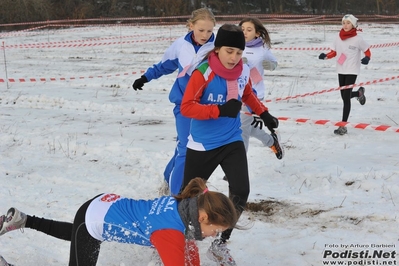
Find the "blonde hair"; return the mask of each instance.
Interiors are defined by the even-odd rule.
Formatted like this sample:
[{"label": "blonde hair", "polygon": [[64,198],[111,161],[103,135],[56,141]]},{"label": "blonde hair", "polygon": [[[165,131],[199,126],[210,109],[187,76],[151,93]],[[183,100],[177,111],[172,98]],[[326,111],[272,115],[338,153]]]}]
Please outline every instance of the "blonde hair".
[{"label": "blonde hair", "polygon": [[188,198],[198,197],[197,204],[198,209],[205,211],[208,216],[209,223],[228,227],[229,228],[234,228],[237,222],[238,218],[238,214],[234,205],[232,201],[227,196],[222,193],[207,190],[206,181],[200,177],[196,177],[189,182],[180,195],[175,196],[176,200],[180,200]]},{"label": "blonde hair", "polygon": [[216,26],[216,20],[214,15],[209,9],[205,8],[201,8],[196,10],[194,10],[191,15],[191,16],[187,21],[186,27],[189,29],[191,24],[195,24],[198,20],[208,20],[212,21]]}]

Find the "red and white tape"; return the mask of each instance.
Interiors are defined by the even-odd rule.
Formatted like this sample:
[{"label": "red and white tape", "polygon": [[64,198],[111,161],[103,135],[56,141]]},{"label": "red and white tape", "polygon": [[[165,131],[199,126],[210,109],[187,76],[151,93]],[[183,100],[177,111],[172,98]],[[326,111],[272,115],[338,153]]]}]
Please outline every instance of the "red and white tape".
[{"label": "red and white tape", "polygon": [[[187,15],[183,16],[177,16],[155,17],[136,17],[114,18],[102,18],[80,19],[51,20],[34,22],[11,23],[9,24],[0,24],[0,27],[6,26],[7,27],[13,26],[30,25],[41,25],[67,23],[80,23],[95,22],[116,21],[120,22],[133,21],[139,22],[150,20],[159,20],[163,21],[173,19],[187,19],[190,17]],[[265,19],[269,18],[290,19],[294,18],[298,19],[317,20],[315,21],[326,20],[340,20],[342,16],[340,15],[317,15],[309,14],[303,15],[269,14],[257,14],[258,19],[259,18]],[[376,18],[391,19],[395,19],[399,18],[399,15],[392,16],[378,15],[362,15],[358,17],[365,18]],[[232,18],[241,19],[244,14],[239,14],[235,15],[218,15],[217,18]]]},{"label": "red and white tape", "polygon": [[[51,33],[55,32],[60,33],[70,32],[85,31],[92,31],[96,29],[111,28],[126,28],[137,27],[156,28],[162,30],[162,28],[171,28],[171,25],[164,25],[160,24],[154,25],[148,25],[144,23],[140,23],[138,26],[137,23],[132,23],[130,24],[51,24],[43,26],[36,27],[18,31],[6,32],[0,33],[0,37],[6,37],[35,35],[48,35],[50,31]],[[39,29],[49,28],[53,28],[56,27],[55,29],[51,29],[47,30],[37,31]],[[188,31],[182,31],[183,33]],[[64,28],[69,27],[71,28]]]},{"label": "red and white tape", "polygon": [[[95,38],[87,40],[72,40],[53,42],[23,44],[9,45],[4,45],[5,48],[50,48],[57,47],[55,48],[64,47],[73,47],[88,46],[92,46],[91,42],[100,41],[118,39],[122,39],[135,38],[145,36],[143,35],[133,35],[131,36],[117,36],[102,38]],[[176,38],[166,38],[158,39],[158,38],[155,40],[150,40],[130,41],[133,42],[153,42],[157,41],[172,40]]]},{"label": "red and white tape", "polygon": [[[24,44],[8,45],[4,45],[0,47],[0,49],[21,48],[41,48],[39,49],[48,48],[62,48],[69,47],[67,48],[82,47],[88,47],[99,46],[112,45],[125,44],[147,42],[152,42],[165,41],[175,40],[175,37],[171,38],[160,38],[148,40],[127,41],[99,43],[94,41],[102,40],[119,39],[133,38],[138,36],[114,36],[116,37],[100,38],[94,38],[90,40],[75,40],[58,42],[36,43]],[[328,47],[273,47],[272,49],[276,50],[291,51],[319,51],[332,50]],[[369,47],[373,49],[399,46],[399,42],[391,42],[393,43],[374,44]]]},{"label": "red and white tape", "polygon": [[358,129],[371,129],[377,131],[383,131],[381,132],[391,131],[397,133],[399,133],[399,127],[394,127],[387,125],[374,125],[366,123],[355,123],[345,122],[339,121],[341,122],[336,122],[329,120],[313,120],[306,118],[298,118],[282,117],[278,117],[279,122],[280,121],[291,121],[297,123],[309,123],[318,125],[322,125],[343,126],[349,126]]},{"label": "red and white tape", "polygon": [[[300,51],[304,50],[308,51],[319,50],[331,50],[331,48],[327,47],[273,47],[271,48],[275,50],[292,51]],[[379,48],[383,48],[388,47],[399,46],[399,42],[394,42],[390,43],[376,44],[370,45],[370,48],[374,48],[372,49]]]},{"label": "red and white tape", "polygon": [[292,51],[304,51],[302,50],[308,51],[312,51],[317,50],[315,51],[324,50],[332,50],[328,47],[273,47],[271,48],[275,50]]},{"label": "red and white tape", "polygon": [[[277,118],[281,123],[281,121],[285,121],[303,124],[307,123],[308,124],[322,125],[329,126],[341,126],[352,127],[358,129],[371,129],[377,131],[387,132],[391,131],[392,132],[399,133],[399,127],[394,127],[387,125],[374,125],[366,123],[354,123],[339,121],[333,121],[325,119],[315,120],[314,120],[307,118],[301,118],[281,117],[277,117]],[[244,114],[251,116],[257,116],[248,112],[244,112]]]},{"label": "red and white tape", "polygon": [[174,40],[177,38],[158,38],[154,40],[137,40],[129,41],[107,42],[101,43],[97,42],[93,42],[71,43],[56,43],[54,44],[50,43],[34,45],[35,44],[29,45],[5,45],[1,47],[0,46],[1,49],[10,48],[41,48],[39,49],[48,48],[62,48],[89,47],[103,46],[112,45],[129,44],[136,43],[164,41]]},{"label": "red and white tape", "polygon": [[[85,79],[102,78],[110,78],[124,76],[140,74],[142,74],[146,71],[143,70],[135,72],[128,72],[120,74],[98,75],[94,76],[90,76],[84,77],[85,76],[73,77],[59,77],[57,78],[53,77],[47,78],[43,77],[39,78],[17,78],[19,79],[12,78],[8,78],[8,82],[13,83],[23,83],[30,82],[34,83],[39,82],[47,82],[64,81],[81,80]],[[6,81],[4,78],[0,78],[0,83],[5,83]]]},{"label": "red and white tape", "polygon": [[322,91],[317,91],[301,94],[279,98],[263,100],[266,102],[275,102],[294,99],[298,98],[302,98],[330,92],[334,91],[343,90],[356,87],[365,86],[367,85],[379,83],[391,81],[397,79],[399,79],[399,76],[391,76],[393,77],[382,78],[373,80],[350,85],[333,88],[321,90]]},{"label": "red and white tape", "polygon": [[399,44],[399,42],[393,42],[393,43],[377,44],[371,45],[370,48],[382,48],[387,47],[398,46]]}]

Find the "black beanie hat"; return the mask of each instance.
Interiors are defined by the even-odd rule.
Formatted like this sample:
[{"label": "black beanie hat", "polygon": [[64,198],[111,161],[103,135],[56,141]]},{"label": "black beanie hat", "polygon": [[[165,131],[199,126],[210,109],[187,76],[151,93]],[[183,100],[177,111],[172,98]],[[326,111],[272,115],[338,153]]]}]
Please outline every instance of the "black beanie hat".
[{"label": "black beanie hat", "polygon": [[224,24],[222,27],[220,27],[217,33],[216,38],[214,43],[215,47],[220,47],[225,46],[237,48],[244,50],[245,48],[245,40],[244,33],[241,31],[235,31],[223,29]]}]

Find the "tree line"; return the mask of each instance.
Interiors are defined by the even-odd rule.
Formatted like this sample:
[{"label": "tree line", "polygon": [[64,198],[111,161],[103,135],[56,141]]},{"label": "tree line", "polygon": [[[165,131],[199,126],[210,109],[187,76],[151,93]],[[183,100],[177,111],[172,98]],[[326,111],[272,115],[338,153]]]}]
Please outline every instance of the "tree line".
[{"label": "tree line", "polygon": [[189,15],[192,10],[202,7],[207,7],[213,11],[215,15],[251,14],[311,14],[336,15],[349,13],[367,15],[371,14],[386,15],[395,15],[399,14],[399,0],[227,0],[109,0],[0,0],[0,24],[42,21],[51,20],[76,19],[105,18],[110,17],[114,18],[131,17],[155,17]]}]

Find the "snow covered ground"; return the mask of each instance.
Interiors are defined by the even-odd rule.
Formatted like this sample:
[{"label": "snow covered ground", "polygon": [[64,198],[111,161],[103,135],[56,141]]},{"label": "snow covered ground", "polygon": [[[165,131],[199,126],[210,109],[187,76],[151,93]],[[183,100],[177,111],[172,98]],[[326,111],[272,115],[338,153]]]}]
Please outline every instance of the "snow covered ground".
[{"label": "snow covered ground", "polygon": [[[335,60],[320,61],[318,55],[331,45],[340,28],[338,22],[335,26],[311,25],[266,25],[270,31],[274,53],[280,62],[275,72],[266,72],[265,83],[268,89],[267,105],[274,116],[289,118],[280,122],[280,132],[286,153],[284,160],[278,161],[271,151],[252,138],[248,154],[251,184],[250,202],[266,212],[245,212],[239,223],[247,229],[234,231],[229,245],[238,265],[335,265],[397,265],[394,252],[398,252],[399,160],[399,123],[398,64],[399,52],[396,34],[399,26],[386,24],[360,24],[363,38],[373,46],[371,64],[362,67],[358,82],[375,81],[366,87],[367,104],[362,106],[353,98],[347,136],[336,136],[331,121],[321,126],[315,120],[341,121],[342,103],[338,90],[322,91],[338,87]],[[5,213],[11,205],[29,214],[71,222],[78,207],[88,199],[102,192],[113,192],[137,198],[157,197],[164,167],[174,152],[175,130],[172,105],[168,100],[168,93],[176,75],[172,74],[146,84],[142,91],[135,92],[130,85],[146,68],[159,61],[164,51],[174,39],[186,33],[184,26],[117,26],[64,29],[28,32],[0,33],[2,44],[0,61],[0,115],[0,212]],[[0,237],[0,255],[17,266],[45,265],[67,265],[70,244],[27,228],[23,233],[15,231]],[[103,243],[98,265],[117,266],[146,265],[150,262],[151,248],[113,243]],[[228,193],[221,169],[217,169],[209,181],[210,189]],[[199,243],[203,265],[215,265],[204,255],[212,238]],[[380,125],[390,126],[386,131],[375,130]],[[362,123],[371,125],[363,129],[353,127]],[[288,100],[275,100],[283,97],[292,97]],[[299,118],[309,119],[305,124]],[[318,92],[308,97],[304,94]]]}]

